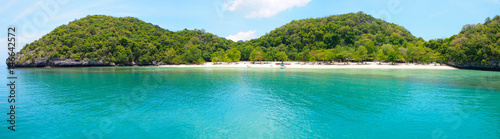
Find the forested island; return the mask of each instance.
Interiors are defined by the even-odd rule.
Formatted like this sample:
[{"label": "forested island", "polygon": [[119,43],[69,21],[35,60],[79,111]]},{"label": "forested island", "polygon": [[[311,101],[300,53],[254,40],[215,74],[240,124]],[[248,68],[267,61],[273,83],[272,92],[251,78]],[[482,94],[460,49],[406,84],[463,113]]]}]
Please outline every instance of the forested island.
[{"label": "forested island", "polygon": [[290,60],[315,62],[320,61],[327,63],[333,61],[381,61],[395,63],[415,63],[424,64],[434,62],[465,68],[471,68],[495,70],[500,69],[500,16],[495,16],[492,20],[488,17],[483,24],[465,25],[458,34],[445,39],[438,39],[427,41],[419,37],[415,37],[403,27],[377,19],[362,12],[332,16],[295,20],[270,32],[258,38],[243,42],[236,42],[209,33],[202,29],[174,31],[170,31],[132,17],[125,17],[121,18],[102,15],[88,16],[58,27],[41,38],[23,47],[16,56],[16,67],[74,66],[116,66],[179,64],[202,64],[206,62],[270,61],[285,61]]}]

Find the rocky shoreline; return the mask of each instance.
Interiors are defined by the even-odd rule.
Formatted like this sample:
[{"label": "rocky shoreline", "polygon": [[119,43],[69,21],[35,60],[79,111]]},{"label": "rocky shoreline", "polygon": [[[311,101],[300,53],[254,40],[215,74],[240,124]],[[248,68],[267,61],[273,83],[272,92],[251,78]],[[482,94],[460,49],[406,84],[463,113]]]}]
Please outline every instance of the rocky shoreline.
[{"label": "rocky shoreline", "polygon": [[[122,63],[118,64],[111,62],[105,62],[101,60],[90,60],[86,59],[78,61],[71,59],[52,59],[48,60],[44,59],[39,59],[41,60],[33,62],[29,61],[26,61],[19,64],[19,61],[16,60],[16,64],[14,65],[17,67],[23,68],[24,67],[28,68],[33,67],[91,67],[120,66],[152,66],[167,65],[160,62],[153,62],[149,64],[144,64],[132,62],[128,63]],[[468,62],[463,64],[459,66],[452,62],[450,62],[446,65],[459,69],[479,70],[494,71],[500,71],[500,65],[497,61],[494,60],[489,62],[494,64],[484,65],[473,62]]]},{"label": "rocky shoreline", "polygon": [[461,65],[456,65],[456,64],[451,62],[447,64],[450,66],[461,69],[477,70],[494,71],[500,71],[500,63],[498,61],[494,60],[493,60],[489,62],[494,64],[484,65],[474,62],[467,62]]},{"label": "rocky shoreline", "polygon": [[34,62],[25,62],[20,64],[18,63],[15,64],[16,67],[66,67],[82,67],[103,66],[148,66],[153,64],[138,64],[134,62],[121,64],[116,64],[111,62],[105,62],[101,60],[90,60],[86,59],[78,61],[70,59],[51,59],[49,60],[42,60]]}]

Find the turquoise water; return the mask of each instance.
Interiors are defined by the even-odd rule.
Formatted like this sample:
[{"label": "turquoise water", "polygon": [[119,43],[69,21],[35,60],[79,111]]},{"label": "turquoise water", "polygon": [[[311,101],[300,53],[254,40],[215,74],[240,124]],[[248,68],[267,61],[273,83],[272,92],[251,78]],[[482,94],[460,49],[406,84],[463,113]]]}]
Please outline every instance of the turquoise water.
[{"label": "turquoise water", "polygon": [[0,120],[0,138],[166,138],[500,138],[500,72],[460,70],[391,70],[369,69],[338,69],[334,70],[318,69],[288,69],[226,68],[169,68],[147,67],[113,67],[99,68],[85,68],[19,69],[17,73],[16,120],[16,132],[7,131],[9,104],[7,103],[8,89],[6,77],[8,72],[4,69],[0,75],[2,81],[0,97]]}]

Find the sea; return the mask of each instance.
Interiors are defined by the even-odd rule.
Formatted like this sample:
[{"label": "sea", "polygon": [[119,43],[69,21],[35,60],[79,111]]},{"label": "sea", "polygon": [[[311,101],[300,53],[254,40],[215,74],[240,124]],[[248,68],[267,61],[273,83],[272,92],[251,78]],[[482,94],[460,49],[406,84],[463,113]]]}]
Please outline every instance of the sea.
[{"label": "sea", "polygon": [[[289,69],[267,68],[187,68],[165,67],[83,67],[61,68],[17,68],[11,76],[6,67],[2,67],[0,77],[0,138],[33,138],[37,139],[54,138],[87,138],[91,139],[110,138],[292,138],[396,138],[429,138],[436,139],[459,138],[500,138],[500,72],[467,70],[383,69]],[[15,103],[8,102],[15,98]],[[12,89],[15,96],[11,97]],[[14,127],[14,131],[8,127]]]}]

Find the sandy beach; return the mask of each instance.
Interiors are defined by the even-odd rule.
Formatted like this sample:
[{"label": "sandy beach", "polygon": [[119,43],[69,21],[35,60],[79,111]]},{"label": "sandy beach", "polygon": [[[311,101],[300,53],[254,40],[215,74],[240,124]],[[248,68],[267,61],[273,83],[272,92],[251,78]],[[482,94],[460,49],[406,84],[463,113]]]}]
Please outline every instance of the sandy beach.
[{"label": "sandy beach", "polygon": [[[364,64],[360,64],[352,62],[347,64],[336,62],[333,64],[321,64],[310,62],[307,63],[303,62],[292,61],[290,62],[283,62],[291,64],[286,66],[286,68],[321,69],[438,69],[449,70],[458,69],[453,67],[445,65],[433,64],[424,65],[420,64],[411,64],[399,63],[395,65],[388,63],[383,63],[379,64],[378,62],[367,62]],[[158,67],[198,67],[219,68],[217,67],[226,68],[224,67],[231,68],[280,68],[280,65],[276,65],[276,63],[282,63],[280,62],[271,62],[263,63],[256,62],[256,64],[251,64],[251,61],[243,61],[230,63],[225,62],[216,64],[211,62],[207,62],[201,65],[184,65],[186,64],[178,65],[161,65]]]}]

